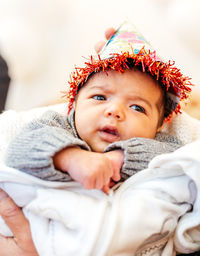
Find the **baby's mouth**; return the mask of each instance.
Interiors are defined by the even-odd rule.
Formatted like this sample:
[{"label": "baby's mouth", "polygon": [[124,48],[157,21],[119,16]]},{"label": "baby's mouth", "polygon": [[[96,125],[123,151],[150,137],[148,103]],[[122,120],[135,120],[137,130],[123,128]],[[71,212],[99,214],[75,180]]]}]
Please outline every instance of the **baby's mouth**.
[{"label": "baby's mouth", "polygon": [[99,134],[102,140],[106,141],[107,142],[112,143],[118,140],[119,140],[120,137],[119,134],[118,130],[114,127],[110,126],[107,126],[103,127],[103,128],[99,130]]}]

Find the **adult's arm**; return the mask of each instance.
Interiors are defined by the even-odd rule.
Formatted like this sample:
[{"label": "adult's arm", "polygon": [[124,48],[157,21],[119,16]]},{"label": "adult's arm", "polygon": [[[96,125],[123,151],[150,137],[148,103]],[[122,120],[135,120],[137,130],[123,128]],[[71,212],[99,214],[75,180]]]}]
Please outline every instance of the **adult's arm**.
[{"label": "adult's arm", "polygon": [[14,238],[6,237],[0,235],[0,256],[9,256],[13,255],[18,256],[38,256],[38,254],[32,240],[29,223],[27,219],[25,217],[22,211],[5,192],[0,189],[0,214],[14,234]]}]

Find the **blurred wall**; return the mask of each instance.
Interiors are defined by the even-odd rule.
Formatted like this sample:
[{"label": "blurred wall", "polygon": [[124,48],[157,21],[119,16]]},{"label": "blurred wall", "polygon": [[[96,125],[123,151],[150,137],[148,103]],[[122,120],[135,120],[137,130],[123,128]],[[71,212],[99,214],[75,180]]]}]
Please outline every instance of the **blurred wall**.
[{"label": "blurred wall", "polygon": [[81,65],[85,59],[81,56],[87,57],[94,52],[93,47],[96,42],[104,37],[104,32],[106,28],[111,26],[118,27],[123,20],[128,19],[134,23],[155,48],[166,60],[171,59],[176,61],[176,65],[180,68],[183,73],[193,78],[192,82],[198,85],[195,90],[199,90],[200,80],[199,72],[200,60],[200,2],[197,0],[155,0],[100,0],[102,1],[91,0],[0,0],[0,52],[8,63],[10,75],[12,79],[6,104],[7,109],[25,110],[34,107],[56,102],[61,98],[61,91],[66,90],[69,74],[73,69],[74,65]]}]

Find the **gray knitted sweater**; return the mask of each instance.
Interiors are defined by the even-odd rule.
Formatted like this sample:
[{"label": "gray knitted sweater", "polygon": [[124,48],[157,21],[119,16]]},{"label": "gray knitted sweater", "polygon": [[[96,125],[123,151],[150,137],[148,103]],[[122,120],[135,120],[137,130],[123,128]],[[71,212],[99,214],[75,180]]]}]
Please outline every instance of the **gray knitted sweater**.
[{"label": "gray knitted sweater", "polygon": [[[68,117],[64,117],[54,111],[48,111],[39,119],[34,120],[25,127],[14,139],[9,145],[6,153],[5,160],[6,164],[21,171],[45,180],[54,181],[67,181],[71,180],[70,176],[66,173],[55,169],[52,158],[55,154],[57,152],[64,148],[74,146],[78,146],[86,150],[91,151],[90,147],[84,141],[79,138],[74,125],[74,112]],[[134,138],[124,141],[118,141],[109,145],[105,150],[105,152],[117,149],[122,149],[124,152],[124,162],[121,171],[122,180],[124,180],[141,170],[146,168],[151,159],[160,154],[171,152],[179,148],[182,144],[178,139],[170,135],[162,133],[158,133],[155,139],[139,138]]]}]

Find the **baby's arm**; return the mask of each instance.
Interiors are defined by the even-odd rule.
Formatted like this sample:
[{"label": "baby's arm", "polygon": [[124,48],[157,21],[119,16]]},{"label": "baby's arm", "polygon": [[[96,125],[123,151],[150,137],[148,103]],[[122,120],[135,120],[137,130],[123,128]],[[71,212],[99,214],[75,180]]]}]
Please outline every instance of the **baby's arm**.
[{"label": "baby's arm", "polygon": [[105,192],[109,191],[108,185],[111,179],[115,181],[119,181],[121,177],[120,176],[120,170],[123,163],[123,153],[121,150],[117,150],[107,153],[98,153],[84,150],[79,147],[70,148],[64,149],[56,154],[53,158],[55,167],[61,170],[70,174],[71,178],[81,183],[85,188],[90,189],[101,189],[103,188]]},{"label": "baby's arm", "polygon": [[107,152],[114,150],[119,149],[123,150],[124,154],[124,163],[122,167],[121,172],[122,182],[139,171],[147,168],[149,163],[154,157],[158,155],[172,152],[182,146],[182,143],[175,137],[165,133],[159,132],[155,139],[141,138],[134,138],[124,141],[116,142],[108,146],[104,151]]}]

